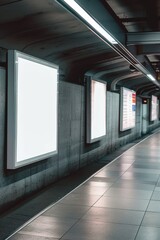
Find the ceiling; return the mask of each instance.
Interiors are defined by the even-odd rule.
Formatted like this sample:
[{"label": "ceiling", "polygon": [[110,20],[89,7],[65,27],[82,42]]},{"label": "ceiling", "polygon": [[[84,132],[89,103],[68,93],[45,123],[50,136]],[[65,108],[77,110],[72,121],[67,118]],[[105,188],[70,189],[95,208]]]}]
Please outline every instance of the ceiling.
[{"label": "ceiling", "polygon": [[[60,69],[60,79],[83,85],[84,75],[90,75],[94,78],[107,81],[109,90],[114,91],[119,91],[120,86],[124,86],[136,90],[140,96],[148,97],[152,94],[159,96],[160,76],[160,1],[156,0],[136,0],[132,1],[126,0],[77,0],[78,3],[118,40],[119,45],[114,46],[95,34],[84,22],[60,0],[0,0],[0,61],[2,66],[6,65],[6,58],[8,49],[15,49],[49,61],[59,65]],[[150,81],[143,72],[148,71],[156,77],[157,81]]]},{"label": "ceiling", "polygon": [[[152,0],[137,0],[133,1],[123,0],[104,0],[110,7],[114,12],[118,18],[120,22],[125,28],[127,33],[126,34],[127,38],[126,45],[132,52],[132,48],[134,45],[134,51],[136,48],[136,57],[139,58],[143,57],[150,65],[154,70],[156,74],[156,79],[160,81],[160,22],[160,1],[158,0],[150,1]],[[159,89],[155,85],[155,90],[159,96]],[[151,85],[151,91],[152,89],[152,84],[148,84]],[[149,89],[147,87],[146,91]]]}]

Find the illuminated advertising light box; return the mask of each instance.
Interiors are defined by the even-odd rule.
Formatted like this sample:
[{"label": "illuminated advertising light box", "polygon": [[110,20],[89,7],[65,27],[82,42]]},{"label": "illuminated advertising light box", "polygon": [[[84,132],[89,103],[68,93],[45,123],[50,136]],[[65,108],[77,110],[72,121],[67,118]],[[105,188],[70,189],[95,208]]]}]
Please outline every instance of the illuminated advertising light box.
[{"label": "illuminated advertising light box", "polygon": [[120,97],[120,131],[124,131],[132,128],[135,127],[136,115],[136,92],[132,90],[123,87],[121,88]]},{"label": "illuminated advertising light box", "polygon": [[150,113],[150,121],[154,121],[158,119],[158,109],[157,104],[158,106],[158,100],[156,96],[152,95],[151,98]]},{"label": "illuminated advertising light box", "polygon": [[11,49],[8,53],[8,108],[7,139],[7,169],[15,169],[46,158],[51,156],[57,153],[57,109],[58,99],[57,95],[58,91],[58,67],[53,64]]},{"label": "illuminated advertising light box", "polygon": [[99,81],[88,78],[87,81],[87,143],[91,143],[99,140],[106,135],[106,88],[106,82]]}]

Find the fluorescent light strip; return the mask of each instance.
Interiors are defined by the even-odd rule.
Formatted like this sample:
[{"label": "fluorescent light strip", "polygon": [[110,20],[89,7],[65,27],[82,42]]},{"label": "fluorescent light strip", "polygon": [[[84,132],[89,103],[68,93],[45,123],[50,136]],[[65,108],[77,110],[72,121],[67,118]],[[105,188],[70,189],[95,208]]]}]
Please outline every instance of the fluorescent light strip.
[{"label": "fluorescent light strip", "polygon": [[147,74],[147,77],[153,81],[157,81],[156,80],[151,74]]},{"label": "fluorescent light strip", "polygon": [[73,0],[64,0],[65,4],[66,3],[75,11],[86,21],[99,33],[107,40],[111,43],[114,44],[118,44],[116,40],[106,32],[106,30],[99,25],[88,13]]}]

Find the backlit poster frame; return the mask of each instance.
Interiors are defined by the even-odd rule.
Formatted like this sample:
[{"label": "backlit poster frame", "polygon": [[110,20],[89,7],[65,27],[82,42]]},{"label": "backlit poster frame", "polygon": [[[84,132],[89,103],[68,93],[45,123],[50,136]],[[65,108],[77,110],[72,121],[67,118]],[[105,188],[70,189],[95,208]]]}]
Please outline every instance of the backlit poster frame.
[{"label": "backlit poster frame", "polygon": [[154,121],[158,119],[158,107],[157,106],[158,102],[158,98],[156,96],[152,95],[151,97],[150,108],[150,121]]},{"label": "backlit poster frame", "polygon": [[136,117],[136,92],[130,89],[123,87],[121,87],[120,92],[120,131],[125,131],[131,129],[135,127]]},{"label": "backlit poster frame", "polygon": [[87,143],[92,143],[98,141],[103,138],[106,134],[106,107],[107,87],[107,83],[103,81],[92,79],[91,77],[87,77],[86,84],[87,90],[86,88],[87,110],[87,124],[86,135],[87,133],[86,139]]},{"label": "backlit poster frame", "polygon": [[45,159],[54,155],[58,152],[58,79],[58,66],[46,61],[23,53],[15,50],[8,50],[8,95],[7,118],[7,169],[14,169]]}]

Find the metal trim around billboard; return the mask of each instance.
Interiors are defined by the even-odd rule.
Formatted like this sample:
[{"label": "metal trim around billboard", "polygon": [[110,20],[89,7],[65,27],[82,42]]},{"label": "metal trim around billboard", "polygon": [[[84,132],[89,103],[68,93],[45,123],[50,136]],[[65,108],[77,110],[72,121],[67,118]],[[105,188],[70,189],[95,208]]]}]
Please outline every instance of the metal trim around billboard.
[{"label": "metal trim around billboard", "polygon": [[87,143],[90,143],[95,142],[99,140],[106,135],[106,100],[107,86],[106,82],[96,80],[90,79],[92,78],[87,78],[87,132],[86,130],[87,136]]},{"label": "metal trim around billboard", "polygon": [[58,67],[51,63],[11,49],[8,53],[8,108],[7,112],[8,116],[7,129],[7,169],[15,169],[46,158],[51,156],[57,153],[57,124],[58,86]]}]

